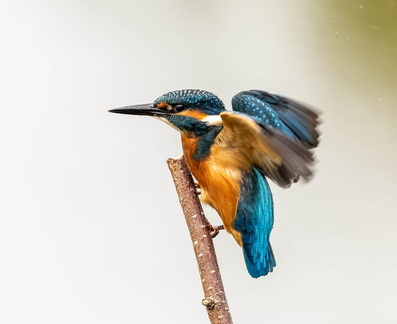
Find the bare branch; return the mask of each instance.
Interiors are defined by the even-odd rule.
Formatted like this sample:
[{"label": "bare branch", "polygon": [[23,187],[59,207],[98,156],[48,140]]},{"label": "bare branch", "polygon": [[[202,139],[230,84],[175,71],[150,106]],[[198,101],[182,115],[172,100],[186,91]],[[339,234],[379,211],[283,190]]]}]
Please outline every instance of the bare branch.
[{"label": "bare branch", "polygon": [[227,301],[216,256],[211,233],[213,229],[211,225],[206,218],[202,209],[201,204],[195,191],[195,186],[189,169],[183,157],[178,159],[168,159],[167,163],[171,172],[191,237],[198,265],[205,297],[201,303],[206,307],[210,320],[211,324],[231,324],[232,320]]}]

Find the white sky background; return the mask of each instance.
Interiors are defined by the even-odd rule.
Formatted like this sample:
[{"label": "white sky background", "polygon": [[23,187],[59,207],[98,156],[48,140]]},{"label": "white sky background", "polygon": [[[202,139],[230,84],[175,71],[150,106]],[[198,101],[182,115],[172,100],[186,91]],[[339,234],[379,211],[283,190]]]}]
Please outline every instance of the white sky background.
[{"label": "white sky background", "polygon": [[[230,107],[230,99],[237,91],[256,88],[287,95],[317,107],[323,112],[322,141],[317,153],[319,162],[315,179],[311,183],[284,190],[274,187],[275,224],[271,239],[278,264],[273,273],[261,279],[251,279],[246,270],[241,251],[230,235],[222,232],[215,242],[229,304],[235,323],[395,323],[397,319],[396,151],[397,129],[397,41],[384,26],[365,19],[377,14],[366,0],[333,7],[317,1],[124,1],[20,1],[0,1],[1,71],[0,138],[1,142],[0,267],[0,323],[207,323],[207,314],[200,302],[203,296],[189,236],[165,159],[181,154],[179,135],[172,128],[149,118],[108,114],[107,109],[130,104],[150,102],[163,93],[180,88],[202,88],[216,93]],[[396,12],[396,1],[389,1],[383,12]],[[214,224],[220,224],[216,214],[208,209],[208,216]]]}]

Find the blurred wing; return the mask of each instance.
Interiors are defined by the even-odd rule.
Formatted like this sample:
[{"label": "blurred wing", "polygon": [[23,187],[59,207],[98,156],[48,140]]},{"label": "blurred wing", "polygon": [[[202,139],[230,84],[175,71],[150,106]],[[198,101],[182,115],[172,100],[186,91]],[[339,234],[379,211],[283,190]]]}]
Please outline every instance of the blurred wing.
[{"label": "blurred wing", "polygon": [[269,126],[276,129],[288,136],[297,140],[311,148],[317,147],[319,134],[316,128],[318,124],[318,114],[297,102],[280,96],[271,94],[267,92],[258,90],[242,91],[232,98],[232,106],[234,111],[245,113],[255,119],[259,124]]},{"label": "blurred wing", "polygon": [[244,157],[242,158],[248,161],[250,165],[256,166],[258,170],[273,180],[281,187],[289,187],[292,182],[298,181],[300,176],[309,179],[312,174],[310,167],[312,166],[313,160],[312,154],[305,145],[284,133],[280,130],[265,124],[259,124],[249,115],[233,112],[223,112],[220,114],[223,124],[223,128],[217,138],[217,144],[225,149],[234,150]]}]

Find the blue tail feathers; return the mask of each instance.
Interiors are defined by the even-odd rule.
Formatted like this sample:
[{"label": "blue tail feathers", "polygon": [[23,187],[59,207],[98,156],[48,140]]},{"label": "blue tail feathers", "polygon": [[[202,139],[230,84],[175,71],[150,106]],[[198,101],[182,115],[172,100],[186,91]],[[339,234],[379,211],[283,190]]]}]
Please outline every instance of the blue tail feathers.
[{"label": "blue tail feathers", "polygon": [[272,195],[268,183],[262,174],[254,168],[253,170],[244,174],[241,186],[240,195],[236,218],[234,224],[234,228],[242,234],[243,248],[244,257],[248,271],[252,277],[256,278],[260,276],[265,276],[268,272],[272,272],[276,264],[274,256],[269,240],[270,233],[273,226],[273,204]]},{"label": "blue tail feathers", "polygon": [[244,244],[243,251],[244,257],[247,269],[249,273],[253,278],[257,278],[261,276],[264,276],[273,271],[273,267],[275,267],[276,263],[275,259],[270,243],[268,245],[267,251],[258,257],[251,254],[251,249]]}]

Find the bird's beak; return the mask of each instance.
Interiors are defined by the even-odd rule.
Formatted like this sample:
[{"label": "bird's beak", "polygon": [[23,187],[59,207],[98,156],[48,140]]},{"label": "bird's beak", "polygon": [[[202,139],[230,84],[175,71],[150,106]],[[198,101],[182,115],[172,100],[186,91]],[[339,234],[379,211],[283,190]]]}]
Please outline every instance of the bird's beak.
[{"label": "bird's beak", "polygon": [[160,109],[156,107],[152,104],[138,104],[140,105],[135,105],[122,107],[114,109],[109,110],[109,112],[123,114],[141,115],[148,116],[161,117],[169,114],[168,112],[162,109]]}]

